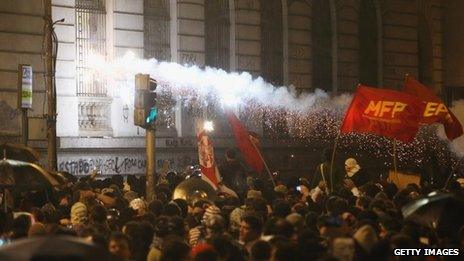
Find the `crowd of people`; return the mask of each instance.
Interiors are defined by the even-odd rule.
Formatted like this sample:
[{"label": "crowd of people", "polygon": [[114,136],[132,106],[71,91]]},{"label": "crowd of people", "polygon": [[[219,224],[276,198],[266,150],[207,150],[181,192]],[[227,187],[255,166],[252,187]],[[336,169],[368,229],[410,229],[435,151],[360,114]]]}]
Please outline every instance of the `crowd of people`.
[{"label": "crowd of people", "polygon": [[[154,198],[145,198],[145,177],[129,176],[125,178],[117,175],[104,179],[91,175],[75,180],[68,180],[55,192],[49,193],[27,191],[11,192],[11,201],[1,213],[0,228],[2,242],[14,243],[17,239],[54,235],[71,235],[88,240],[120,260],[336,260],[392,260],[396,248],[425,248],[440,247],[464,249],[464,228],[439,231],[404,219],[401,210],[403,206],[431,192],[434,188],[412,184],[402,189],[385,179],[369,180],[369,176],[354,158],[346,159],[344,171],[331,170],[327,160],[305,177],[290,179],[275,177],[275,186],[264,176],[248,176],[233,152],[228,152],[226,162],[220,168],[226,185],[236,190],[239,198],[222,193],[212,201],[202,197],[196,200],[172,199],[173,189],[186,178],[200,178],[191,173],[170,173],[157,182]],[[446,190],[460,196],[464,191],[459,183],[451,180]]]}]

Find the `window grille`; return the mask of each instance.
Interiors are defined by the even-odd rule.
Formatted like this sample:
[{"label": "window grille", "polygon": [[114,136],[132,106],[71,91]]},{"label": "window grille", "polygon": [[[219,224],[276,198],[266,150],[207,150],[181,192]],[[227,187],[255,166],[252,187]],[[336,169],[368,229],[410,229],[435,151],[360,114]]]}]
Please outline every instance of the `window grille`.
[{"label": "window grille", "polygon": [[282,22],[282,9],[281,0],[261,0],[261,60],[262,76],[268,81],[275,85],[283,85],[283,35],[282,31],[283,27]]},{"label": "window grille", "polygon": [[313,89],[318,88],[327,91],[331,91],[333,86],[332,77],[332,27],[331,18],[330,1],[324,0],[316,0],[312,2],[312,47],[313,69]]},{"label": "window grille", "polygon": [[207,67],[208,66],[219,68],[226,70],[230,69],[229,45],[230,41],[230,34],[229,0],[205,0],[205,28],[206,40],[205,44],[206,56],[205,58]]},{"label": "window grille", "polygon": [[359,82],[371,86],[378,86],[378,27],[376,9],[375,3],[371,0],[362,0],[360,4],[358,29],[359,35]]},{"label": "window grille", "polygon": [[147,58],[155,58],[161,61],[168,61],[171,59],[170,40],[170,5],[168,0],[145,0],[144,3],[144,56]]},{"label": "window grille", "polygon": [[91,55],[106,55],[106,19],[105,0],[76,0],[75,12],[76,16],[76,45],[77,59],[76,63],[77,85],[77,96],[106,97],[107,93],[106,82],[103,77],[89,66]]}]

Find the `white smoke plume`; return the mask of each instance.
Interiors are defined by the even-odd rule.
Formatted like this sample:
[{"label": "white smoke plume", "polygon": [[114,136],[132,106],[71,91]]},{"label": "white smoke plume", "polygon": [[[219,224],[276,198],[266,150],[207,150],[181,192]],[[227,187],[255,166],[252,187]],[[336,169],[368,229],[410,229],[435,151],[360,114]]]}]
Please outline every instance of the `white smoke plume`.
[{"label": "white smoke plume", "polygon": [[[106,61],[100,57],[94,56],[91,63],[93,68],[107,75],[107,77],[127,82],[129,88],[133,88],[134,76],[138,73],[150,74],[151,77],[157,80],[160,84],[168,87],[175,97],[186,99],[192,98],[187,96],[191,95],[197,98],[216,97],[222,106],[243,106],[250,102],[266,107],[277,108],[295,112],[303,112],[312,109],[315,103],[332,103],[328,94],[321,90],[316,89],[313,93],[302,93],[298,95],[293,87],[280,86],[276,87],[267,82],[261,77],[255,78],[250,74],[246,72],[233,72],[229,73],[219,69],[207,67],[203,69],[193,65],[182,65],[171,62],[159,62],[154,59],[146,60],[137,58],[130,53],[119,59],[110,62]],[[334,99],[334,106],[346,107],[351,99],[351,95],[344,95]]]}]

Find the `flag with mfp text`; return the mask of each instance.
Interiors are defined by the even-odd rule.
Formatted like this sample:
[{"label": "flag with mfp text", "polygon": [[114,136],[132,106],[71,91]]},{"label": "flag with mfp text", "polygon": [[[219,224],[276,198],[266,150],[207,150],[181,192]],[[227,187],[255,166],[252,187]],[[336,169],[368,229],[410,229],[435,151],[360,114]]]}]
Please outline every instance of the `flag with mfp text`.
[{"label": "flag with mfp text", "polygon": [[345,115],[340,131],[344,133],[352,132],[369,133],[392,138],[405,142],[409,142],[413,140],[418,130],[421,119],[424,106],[422,102],[417,98],[406,93],[392,90],[375,88],[359,85],[355,93],[352,101]]}]

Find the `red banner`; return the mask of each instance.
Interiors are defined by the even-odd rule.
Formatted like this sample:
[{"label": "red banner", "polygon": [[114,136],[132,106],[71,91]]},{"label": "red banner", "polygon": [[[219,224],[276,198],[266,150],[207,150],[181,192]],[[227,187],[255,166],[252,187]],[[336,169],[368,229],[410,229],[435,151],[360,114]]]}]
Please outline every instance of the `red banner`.
[{"label": "red banner", "polygon": [[220,178],[219,172],[217,166],[215,162],[213,145],[211,141],[204,131],[201,131],[198,135],[198,143],[199,163],[202,173],[202,179],[207,182],[216,189],[217,189]]},{"label": "red banner", "polygon": [[412,141],[418,130],[419,124],[424,106],[420,100],[415,97],[405,93],[392,90],[374,88],[365,86],[359,85],[343,121],[341,128],[341,133],[353,132],[370,133],[397,139],[406,142]]},{"label": "red banner", "polygon": [[404,90],[408,93],[417,97],[425,103],[425,107],[423,111],[421,123],[430,124],[438,122],[443,124],[445,129],[446,134],[448,139],[452,140],[462,135],[463,133],[462,125],[452,112],[445,106],[441,99],[438,98],[433,91],[425,86],[412,77],[413,76],[406,75],[405,79]]},{"label": "red banner", "polygon": [[239,149],[243,155],[245,160],[249,166],[259,173],[263,173],[262,172],[264,168],[264,164],[257,146],[259,142],[253,135],[252,133],[248,132],[238,119],[233,112],[227,112],[227,117],[232,127],[237,145]]}]

